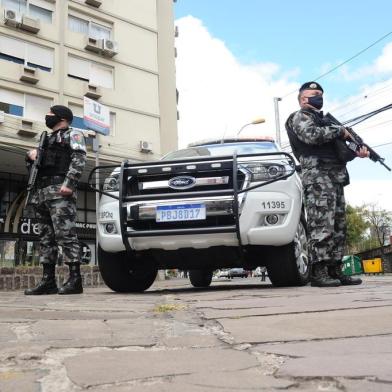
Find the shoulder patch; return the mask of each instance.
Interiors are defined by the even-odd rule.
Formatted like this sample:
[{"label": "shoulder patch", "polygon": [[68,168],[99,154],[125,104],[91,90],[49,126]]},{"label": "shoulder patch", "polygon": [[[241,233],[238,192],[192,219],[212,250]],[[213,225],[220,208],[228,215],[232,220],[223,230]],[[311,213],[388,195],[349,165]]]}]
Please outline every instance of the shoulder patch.
[{"label": "shoulder patch", "polygon": [[73,150],[86,152],[86,145],[84,136],[82,132],[78,130],[71,130],[70,135],[70,148]]}]

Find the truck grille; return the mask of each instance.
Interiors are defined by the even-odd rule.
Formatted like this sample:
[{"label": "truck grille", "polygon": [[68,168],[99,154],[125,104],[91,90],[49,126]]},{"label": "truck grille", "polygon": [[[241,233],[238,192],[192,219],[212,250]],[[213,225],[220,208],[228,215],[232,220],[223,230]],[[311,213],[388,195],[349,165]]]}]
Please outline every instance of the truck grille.
[{"label": "truck grille", "polygon": [[[174,198],[176,194],[186,191],[188,192],[211,191],[226,190],[233,189],[233,176],[232,167],[215,169],[210,168],[187,169],[190,165],[181,165],[176,167],[170,166],[172,172],[164,172],[161,167],[159,172],[155,172],[143,174],[138,173],[137,176],[129,176],[127,184],[127,194],[134,196],[139,195],[143,196],[148,195],[172,194]],[[174,188],[170,186],[172,180],[178,178],[183,178],[194,179],[194,184],[189,187],[182,187]],[[238,182],[238,188],[241,189],[245,180],[245,174],[238,170],[237,180]],[[221,166],[225,165],[222,162]]]}]

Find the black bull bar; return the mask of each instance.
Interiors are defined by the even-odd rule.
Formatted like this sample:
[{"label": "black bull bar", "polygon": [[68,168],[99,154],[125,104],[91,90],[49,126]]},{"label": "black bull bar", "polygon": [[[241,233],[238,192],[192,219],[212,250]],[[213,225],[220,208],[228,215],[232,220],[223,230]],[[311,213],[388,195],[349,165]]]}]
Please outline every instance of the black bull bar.
[{"label": "black bull bar", "polygon": [[[119,204],[120,229],[125,248],[130,252],[131,250],[128,238],[176,235],[209,234],[218,233],[235,233],[241,247],[239,201],[238,196],[251,190],[265,186],[275,182],[285,180],[294,174],[296,169],[295,161],[290,154],[283,152],[272,152],[274,153],[234,154],[229,156],[207,157],[190,158],[166,161],[135,163],[124,161],[119,165],[96,166],[90,173],[88,179],[89,187],[96,192],[118,200]],[[145,230],[128,230],[127,207],[127,202],[139,202],[155,200],[163,201],[172,199],[203,198],[216,196],[232,196],[232,214],[235,224],[217,227],[215,226],[205,227]],[[174,176],[189,175],[204,170],[208,165],[210,172],[214,163],[224,163],[232,173],[232,185],[229,189],[188,191],[179,190],[174,193],[146,194],[129,194],[127,184],[130,178],[144,177],[151,175],[163,174],[162,168],[171,168],[165,170]],[[245,163],[263,162],[269,163],[273,160],[278,160],[285,165],[286,169],[285,173],[269,180],[240,188],[238,176],[239,168],[243,169],[244,158],[251,159]],[[115,171],[119,173],[119,189],[118,194],[103,190],[103,180]],[[186,168],[186,166],[196,168],[192,171]],[[105,178],[101,178],[101,173],[106,173]],[[95,181],[98,173],[99,181]]]}]

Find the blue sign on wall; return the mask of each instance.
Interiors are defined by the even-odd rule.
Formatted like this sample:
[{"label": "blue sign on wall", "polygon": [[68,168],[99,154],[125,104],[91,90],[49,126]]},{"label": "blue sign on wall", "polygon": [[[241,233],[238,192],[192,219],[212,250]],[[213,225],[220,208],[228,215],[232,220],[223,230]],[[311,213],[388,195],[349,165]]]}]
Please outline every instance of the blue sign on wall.
[{"label": "blue sign on wall", "polygon": [[84,96],[84,123],[87,128],[92,130],[100,134],[107,135],[110,133],[110,113],[109,108],[103,105],[98,102],[88,98]]}]

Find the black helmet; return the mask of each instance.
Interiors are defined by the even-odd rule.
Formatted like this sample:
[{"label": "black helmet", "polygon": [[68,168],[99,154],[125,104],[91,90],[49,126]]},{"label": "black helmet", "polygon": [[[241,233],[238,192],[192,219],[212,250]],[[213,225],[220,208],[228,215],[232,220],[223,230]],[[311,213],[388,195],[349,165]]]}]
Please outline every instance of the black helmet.
[{"label": "black helmet", "polygon": [[66,119],[69,123],[72,123],[73,119],[73,114],[71,110],[67,107],[62,105],[55,105],[50,108],[50,109],[52,113],[53,113],[62,119]]}]

